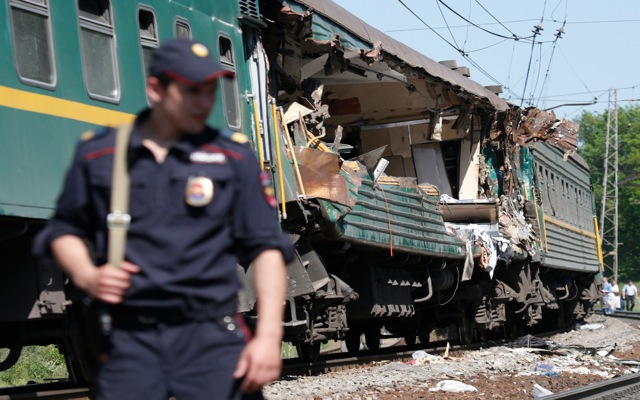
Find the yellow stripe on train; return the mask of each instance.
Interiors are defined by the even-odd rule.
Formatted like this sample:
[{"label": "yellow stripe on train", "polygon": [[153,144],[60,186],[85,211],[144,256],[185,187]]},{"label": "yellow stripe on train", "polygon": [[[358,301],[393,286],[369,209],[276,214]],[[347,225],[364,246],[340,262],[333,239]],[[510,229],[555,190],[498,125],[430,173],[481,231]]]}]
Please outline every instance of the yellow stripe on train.
[{"label": "yellow stripe on train", "polygon": [[21,90],[0,86],[0,106],[26,111],[49,115],[81,121],[103,126],[110,125],[117,125],[123,123],[131,123],[136,115],[84,104],[77,102],[29,92]]},{"label": "yellow stripe on train", "polygon": [[560,227],[565,229],[579,234],[590,238],[595,239],[596,237],[595,233],[590,232],[567,223],[560,220],[554,217],[549,216],[544,214],[544,221]]}]

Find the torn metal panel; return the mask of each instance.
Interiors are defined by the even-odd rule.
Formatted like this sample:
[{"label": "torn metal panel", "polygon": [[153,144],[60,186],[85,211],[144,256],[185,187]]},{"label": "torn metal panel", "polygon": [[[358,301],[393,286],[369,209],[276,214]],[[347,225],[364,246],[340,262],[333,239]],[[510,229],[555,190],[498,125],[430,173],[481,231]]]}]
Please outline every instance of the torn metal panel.
[{"label": "torn metal panel", "polygon": [[517,144],[525,145],[532,141],[541,141],[555,146],[563,150],[568,157],[574,154],[577,148],[577,139],[579,126],[575,123],[566,119],[558,120],[553,111],[548,112],[532,107],[523,110],[519,109],[513,109],[507,113],[507,127],[505,131],[512,134]]},{"label": "torn metal panel", "polygon": [[393,177],[374,184],[363,165],[358,172],[362,174],[361,186],[358,191],[356,204],[349,212],[335,215],[335,204],[320,200],[328,218],[339,218],[334,220],[333,231],[335,238],[358,244],[385,249],[391,252],[397,251],[462,260],[466,255],[465,244],[453,234],[445,229],[441,214],[438,209],[437,201],[431,201],[417,185],[409,179],[400,179]]},{"label": "torn metal panel", "polygon": [[349,188],[345,179],[340,173],[341,169],[339,157],[336,154],[310,148],[294,146],[296,157],[300,165],[300,174],[304,185],[307,198],[320,198],[332,201],[352,208],[356,201],[350,197]]},{"label": "torn metal panel", "polygon": [[376,60],[383,60],[387,62],[395,61],[423,71],[428,75],[432,77],[452,85],[461,93],[466,93],[487,101],[497,110],[505,110],[509,108],[506,102],[479,84],[465,77],[459,73],[427,57],[372,27],[330,0],[304,0],[282,1],[289,6],[301,12],[309,12],[313,18],[311,28],[314,40],[320,43],[333,41],[337,38],[342,46],[360,52],[363,60],[369,64]]}]

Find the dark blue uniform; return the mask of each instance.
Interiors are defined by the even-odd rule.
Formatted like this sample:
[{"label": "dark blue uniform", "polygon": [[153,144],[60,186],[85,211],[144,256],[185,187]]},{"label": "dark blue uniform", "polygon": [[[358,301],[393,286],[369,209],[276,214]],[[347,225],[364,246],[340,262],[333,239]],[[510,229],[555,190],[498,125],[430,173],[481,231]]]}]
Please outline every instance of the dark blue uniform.
[{"label": "dark blue uniform", "polygon": [[[237,292],[240,287],[235,265],[248,265],[262,250],[275,248],[282,251],[287,261],[292,257],[292,243],[279,229],[269,187],[265,187],[256,158],[248,145],[235,142],[220,132],[209,128],[199,135],[185,135],[171,147],[164,162],[158,164],[134,127],[129,145],[128,164],[130,179],[130,220],[125,259],[141,267],[141,273],[131,275],[131,283],[122,304],[113,309],[114,325],[109,359],[100,371],[98,385],[105,398],[165,398],[169,392],[181,399],[235,398],[229,393],[234,387],[231,376],[245,339],[241,321],[236,320]],[[109,212],[115,133],[115,129],[108,129],[79,145],[54,215],[40,238],[47,243],[68,233],[87,239],[94,245],[98,266],[106,262],[108,230],[106,217]],[[213,183],[213,195],[200,193],[202,179]],[[123,392],[113,393],[111,384],[117,382]],[[148,110],[139,116],[137,122],[148,117]],[[136,365],[146,365],[143,371]],[[188,363],[190,370],[181,367]],[[130,385],[121,385],[128,380]]]}]

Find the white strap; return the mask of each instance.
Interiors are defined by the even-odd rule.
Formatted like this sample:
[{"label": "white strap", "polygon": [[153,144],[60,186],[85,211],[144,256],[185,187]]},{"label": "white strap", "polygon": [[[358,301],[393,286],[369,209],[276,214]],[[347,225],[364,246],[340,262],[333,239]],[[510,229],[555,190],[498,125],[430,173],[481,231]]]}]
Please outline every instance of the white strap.
[{"label": "white strap", "polygon": [[116,137],[113,167],[112,188],[110,210],[111,211],[107,218],[107,222],[109,231],[108,252],[108,262],[115,267],[120,267],[125,255],[126,237],[130,222],[130,216],[128,213],[129,201],[130,178],[128,172],[127,157],[129,142],[132,126],[127,124],[118,126]]}]

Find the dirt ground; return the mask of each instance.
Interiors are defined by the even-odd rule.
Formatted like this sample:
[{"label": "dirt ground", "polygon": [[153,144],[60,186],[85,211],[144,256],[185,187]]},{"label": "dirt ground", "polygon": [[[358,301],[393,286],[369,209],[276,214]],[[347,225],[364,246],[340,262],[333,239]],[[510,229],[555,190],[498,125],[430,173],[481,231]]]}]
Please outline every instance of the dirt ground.
[{"label": "dirt ground", "polygon": [[[566,373],[562,372],[555,376],[534,375],[530,376],[519,376],[515,373],[500,376],[483,374],[464,382],[476,388],[478,392],[463,392],[459,393],[447,392],[431,392],[427,389],[400,385],[391,391],[381,391],[374,396],[360,395],[339,397],[340,400],[363,400],[367,399],[384,400],[397,399],[407,400],[412,399],[448,400],[471,399],[531,399],[534,384],[538,384],[544,388],[556,393],[603,381],[608,378],[597,375]],[[632,345],[632,349],[622,352],[616,352],[615,356],[620,359],[631,360],[640,360],[640,330],[639,328],[638,342]],[[428,387],[436,387],[438,380],[433,380],[424,385]],[[322,400],[327,398],[317,397],[313,400]]]},{"label": "dirt ground", "polygon": [[[358,370],[308,377],[294,377],[277,382],[264,389],[267,400],[371,400],[418,399],[532,399],[536,385],[555,393],[595,383],[621,375],[638,371],[638,365],[622,365],[617,360],[640,360],[640,324],[636,321],[626,321],[594,315],[588,323],[596,328],[586,330],[578,329],[549,338],[554,343],[566,349],[574,346],[595,349],[606,354],[571,350],[559,353],[531,351],[527,349],[488,348],[483,350],[454,353],[447,359],[442,358],[419,365],[409,360],[404,362],[375,365]],[[476,392],[459,392],[429,391],[445,380],[454,380],[474,387]],[[541,366],[548,366],[551,370],[540,370]]]}]

